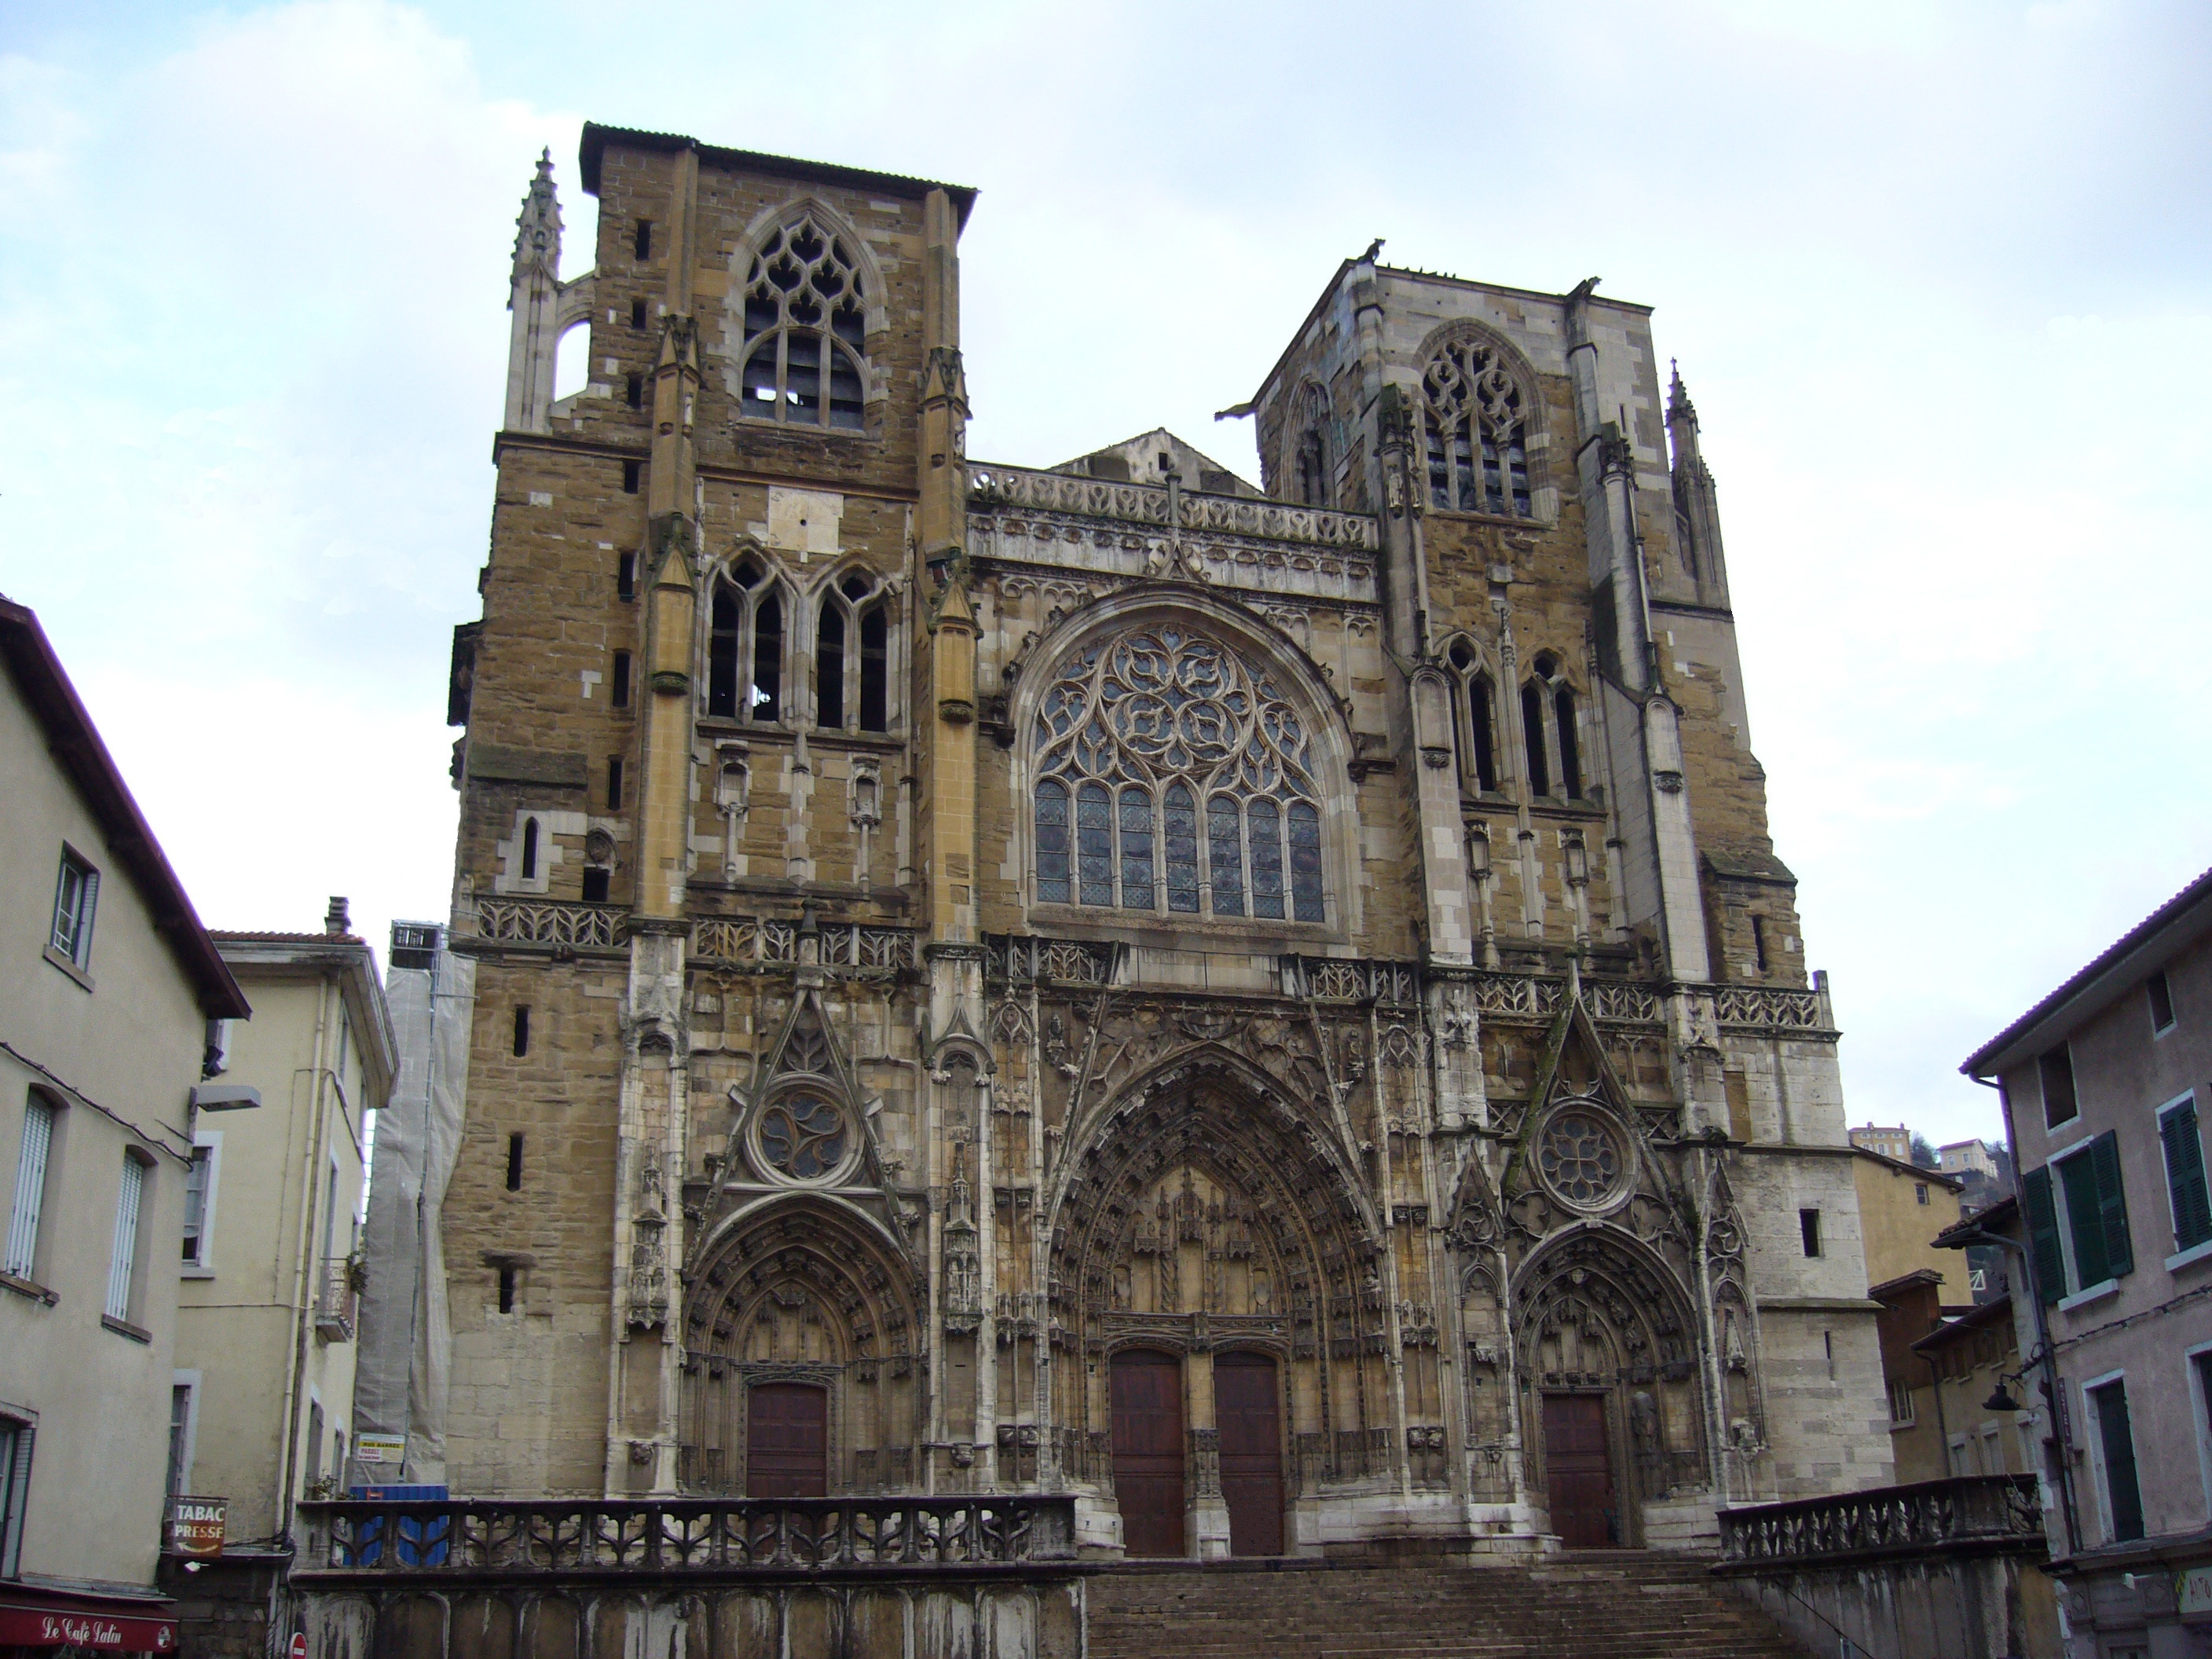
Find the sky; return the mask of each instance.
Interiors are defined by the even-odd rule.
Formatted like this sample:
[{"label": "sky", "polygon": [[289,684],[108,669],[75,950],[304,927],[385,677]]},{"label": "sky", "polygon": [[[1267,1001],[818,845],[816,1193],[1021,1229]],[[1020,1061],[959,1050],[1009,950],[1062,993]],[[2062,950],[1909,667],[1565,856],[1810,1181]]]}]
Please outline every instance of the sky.
[{"label": "sky", "polygon": [[1383,235],[1387,261],[1556,293],[1595,273],[1607,294],[1645,303],[1693,394],[1718,486],[1757,755],[1768,775],[1776,849],[1796,873],[1809,963],[1831,973],[1851,1121],[1906,1122],[1937,1140],[1999,1133],[1990,1096],[1956,1075],[1962,1057],[2212,861],[2204,626],[2212,611],[2212,9],[2197,3],[1794,3],[1112,4],[390,4],[368,0],[223,9],[16,0],[0,10],[0,592],[36,608],[205,919],[215,927],[313,929],[334,892],[380,948],[391,919],[446,915],[455,815],[443,698],[452,626],[477,616],[505,370],[507,273],[518,204],[541,147],[554,155],[573,273],[588,256],[594,215],[574,166],[585,118],[976,186],[962,275],[975,458],[1046,465],[1164,423],[1255,478],[1249,427],[1212,416],[1253,392],[1340,259]]}]

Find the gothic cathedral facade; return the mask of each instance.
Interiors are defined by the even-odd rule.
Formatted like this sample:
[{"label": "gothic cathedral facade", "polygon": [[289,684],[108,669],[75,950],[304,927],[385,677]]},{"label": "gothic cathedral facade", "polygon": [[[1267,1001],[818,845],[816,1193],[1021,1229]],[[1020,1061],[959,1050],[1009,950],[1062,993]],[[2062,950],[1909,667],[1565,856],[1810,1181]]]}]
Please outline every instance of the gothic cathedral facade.
[{"label": "gothic cathedral facade", "polygon": [[[550,162],[526,196],[513,269],[513,353],[481,620],[457,630],[453,703],[461,805],[451,945],[476,961],[465,1133],[442,1220],[453,1334],[442,1431],[452,1488],[480,1496],[1073,1492],[1087,1547],[1194,1559],[1374,1547],[1696,1547],[1723,1505],[1886,1483],[1887,1431],[1826,988],[1806,981],[1791,875],[1773,853],[1744,703],[1714,489],[1680,379],[1662,389],[1646,309],[1580,288],[1559,296],[1346,260],[1251,401],[1264,477],[1257,489],[1163,431],[1042,471],[968,458],[957,249],[972,191],[592,125],[581,175],[600,203],[595,268],[564,283]],[[589,330],[589,386],[553,398],[556,341]]]}]

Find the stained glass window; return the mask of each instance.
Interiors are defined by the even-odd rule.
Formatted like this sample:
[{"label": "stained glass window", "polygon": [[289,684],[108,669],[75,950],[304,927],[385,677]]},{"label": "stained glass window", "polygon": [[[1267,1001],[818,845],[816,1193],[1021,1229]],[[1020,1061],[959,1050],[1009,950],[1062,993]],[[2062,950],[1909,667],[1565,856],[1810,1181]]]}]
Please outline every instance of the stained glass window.
[{"label": "stained glass window", "polygon": [[[1266,672],[1211,636],[1176,624],[1138,627],[1079,652],[1046,691],[1036,719],[1038,900],[1152,912],[1182,912],[1315,921],[1326,920],[1321,820],[1312,740],[1303,715]],[[1069,793],[1073,793],[1074,843],[1067,843]]]}]

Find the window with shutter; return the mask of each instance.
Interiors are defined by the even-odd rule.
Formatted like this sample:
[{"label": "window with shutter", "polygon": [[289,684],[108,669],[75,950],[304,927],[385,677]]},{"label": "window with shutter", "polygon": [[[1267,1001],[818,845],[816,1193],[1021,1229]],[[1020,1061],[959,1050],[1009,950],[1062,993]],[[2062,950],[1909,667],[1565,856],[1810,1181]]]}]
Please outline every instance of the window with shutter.
[{"label": "window with shutter", "polygon": [[130,1319],[141,1206],[146,1167],[136,1158],[125,1155],[117,1205],[113,1246],[105,1312],[108,1317],[120,1321]]},{"label": "window with shutter", "polygon": [[20,1419],[0,1418],[0,1580],[19,1577],[21,1538],[29,1486],[35,1424]]},{"label": "window with shutter", "polygon": [[4,1270],[17,1278],[32,1279],[37,1265],[37,1249],[56,1114],[52,1104],[34,1096],[27,1101],[19,1152],[18,1170],[5,1247]]},{"label": "window with shutter", "polygon": [[2208,1190],[2196,1104],[2192,1097],[2185,1097],[2160,1115],[2160,1131],[2168,1183],[2177,1251],[2188,1250],[2212,1238],[2212,1196]]},{"label": "window with shutter", "polygon": [[2054,1304],[2067,1294],[2067,1283],[2050,1169],[2041,1168],[2026,1172],[2021,1180],[2021,1202],[2029,1228],[2033,1272],[2039,1294],[2045,1304]]},{"label": "window with shutter", "polygon": [[2109,1131],[2093,1142],[2087,1155],[2094,1172],[2108,1277],[2122,1278],[2133,1271],[2132,1245],[2116,1131]]},{"label": "window with shutter", "polygon": [[2113,1277],[2109,1269],[2102,1204],[2094,1160],[2087,1150],[2063,1160],[2057,1166],[2061,1198],[2064,1207],[2067,1239],[2071,1247],[2075,1279],[2083,1291]]},{"label": "window with shutter", "polygon": [[2144,1537],[2145,1528],[2124,1381],[2118,1379],[2087,1392],[2096,1421],[2100,1460],[2112,1542],[2127,1542]]}]

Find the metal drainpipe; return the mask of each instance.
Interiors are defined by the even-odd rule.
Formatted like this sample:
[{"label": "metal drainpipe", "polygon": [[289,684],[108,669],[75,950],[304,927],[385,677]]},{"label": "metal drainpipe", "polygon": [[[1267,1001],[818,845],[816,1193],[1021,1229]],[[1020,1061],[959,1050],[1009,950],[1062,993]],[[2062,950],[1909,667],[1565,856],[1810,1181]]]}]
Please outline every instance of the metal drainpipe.
[{"label": "metal drainpipe", "polygon": [[[1978,1240],[1997,1244],[2019,1254],[2023,1268],[2037,1331],[2045,1405],[2050,1415],[2050,1433],[2044,1437],[2051,1448],[2070,1555],[2080,1553],[2082,1548],[2072,1471],[2065,1444],[2058,1438],[2062,1422],[2061,1389],[2047,1319],[2047,1310],[2036,1279],[2033,1251],[2027,1245],[1984,1229],[1975,1230]],[[2017,1146],[2008,1100],[2000,1083],[1975,1075],[1972,1080],[1997,1091],[2009,1149]]]}]

